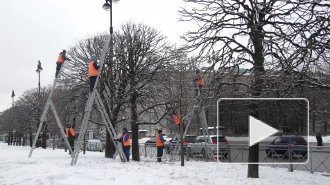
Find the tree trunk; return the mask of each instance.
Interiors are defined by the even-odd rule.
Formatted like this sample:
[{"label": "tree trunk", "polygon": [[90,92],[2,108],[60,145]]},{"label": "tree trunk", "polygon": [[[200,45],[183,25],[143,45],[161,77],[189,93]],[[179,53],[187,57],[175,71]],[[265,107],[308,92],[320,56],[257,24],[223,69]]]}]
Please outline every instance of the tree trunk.
[{"label": "tree trunk", "polygon": [[[132,143],[132,160],[135,161],[140,161],[139,151],[138,136],[138,131],[139,127],[137,123],[137,94],[133,89],[131,99],[130,98],[131,109],[131,119]],[[134,85],[130,87],[135,87]]]},{"label": "tree trunk", "polygon": [[[262,87],[264,82],[263,78],[264,68],[263,45],[263,41],[264,39],[262,26],[258,26],[256,25],[255,24],[256,28],[255,30],[251,32],[251,36],[254,47],[255,52],[253,57],[254,61],[254,82],[252,85],[252,91],[251,93],[253,98],[259,98],[261,97]],[[250,147],[249,148],[249,163],[258,163],[259,161],[259,143],[258,143]],[[259,164],[248,164],[248,178],[259,178]],[[251,117],[252,116],[256,118],[260,117],[259,116],[258,113],[258,108],[259,108],[258,104],[254,103],[253,102],[250,106]],[[265,15],[259,13],[259,17],[257,21],[257,22],[262,23]]]},{"label": "tree trunk", "polygon": [[[258,163],[259,161],[259,143],[257,143],[254,145],[249,147],[249,163]],[[248,177],[251,178],[259,178],[259,172],[258,174],[259,165],[257,164],[248,164]],[[249,107],[251,114],[249,114],[255,118],[258,118],[258,105],[255,103],[251,103]]]},{"label": "tree trunk", "polygon": [[107,129],[106,132],[106,141],[105,156],[107,158],[113,158],[114,152],[115,154],[116,149],[113,142],[112,143],[110,135]]},{"label": "tree trunk", "polygon": [[29,137],[30,142],[30,146],[31,148],[33,144],[32,137],[32,132],[30,132]]},{"label": "tree trunk", "polygon": [[46,132],[44,131],[42,135],[42,148],[45,149],[46,149]]},{"label": "tree trunk", "polygon": [[23,135],[20,131],[19,136],[19,141],[18,139],[19,143],[19,146],[22,146],[22,141],[21,143],[22,139],[22,135]]}]

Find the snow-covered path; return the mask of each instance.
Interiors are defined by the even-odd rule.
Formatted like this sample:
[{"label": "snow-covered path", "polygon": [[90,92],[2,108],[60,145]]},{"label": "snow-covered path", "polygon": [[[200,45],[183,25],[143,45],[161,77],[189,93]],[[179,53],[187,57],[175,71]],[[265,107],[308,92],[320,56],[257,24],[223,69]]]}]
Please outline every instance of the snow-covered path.
[{"label": "snow-covered path", "polygon": [[45,184],[60,185],[80,185],[121,184],[166,185],[164,184],[179,185],[183,184],[187,185],[210,184],[214,185],[223,184],[229,185],[254,184],[276,185],[281,184],[305,184],[322,185],[329,184],[330,177],[323,176],[319,173],[312,174],[308,172],[299,171],[289,172],[285,169],[281,168],[273,168],[265,166],[260,166],[259,175],[260,179],[247,179],[247,165],[231,164],[226,164],[215,162],[185,162],[185,166],[181,167],[179,162],[172,163],[166,162],[160,164],[149,158],[142,158],[142,162],[131,162],[123,164],[118,160],[108,159],[104,158],[104,153],[98,152],[88,152],[84,155],[80,154],[76,166],[70,166],[71,157],[61,149],[56,150],[39,148],[34,150],[31,158],[28,157],[30,147],[14,146],[9,146],[4,143],[0,143],[0,185],[22,184],[27,185],[41,185]]}]

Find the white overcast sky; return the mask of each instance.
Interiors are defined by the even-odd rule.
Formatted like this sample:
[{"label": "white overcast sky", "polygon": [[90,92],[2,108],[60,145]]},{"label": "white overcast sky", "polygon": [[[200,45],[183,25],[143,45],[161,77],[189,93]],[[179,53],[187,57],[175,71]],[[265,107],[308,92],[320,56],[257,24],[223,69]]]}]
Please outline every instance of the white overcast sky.
[{"label": "white overcast sky", "polygon": [[[77,41],[98,33],[102,33],[110,29],[110,13],[101,9],[106,0],[0,0],[0,48],[2,69],[0,75],[0,112],[10,107],[12,102],[11,93],[13,89],[16,95],[15,102],[25,91],[38,87],[38,75],[36,72],[38,60],[40,60],[44,69],[41,73],[41,86],[47,86],[53,83],[58,53],[64,49],[69,49]],[[193,29],[192,23],[190,24],[178,22],[179,15],[178,13],[179,7],[191,5],[181,0],[121,0],[113,6],[113,23],[114,31],[118,30],[119,26],[129,21],[136,23],[143,23],[157,29],[171,41],[179,44],[180,41],[179,36],[183,34],[188,28]]]}]

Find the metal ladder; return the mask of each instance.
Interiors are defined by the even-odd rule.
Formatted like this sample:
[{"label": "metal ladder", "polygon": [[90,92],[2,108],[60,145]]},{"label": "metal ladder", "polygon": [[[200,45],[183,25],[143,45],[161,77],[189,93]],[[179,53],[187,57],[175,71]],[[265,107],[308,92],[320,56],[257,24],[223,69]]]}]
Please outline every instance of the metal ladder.
[{"label": "metal ladder", "polygon": [[42,126],[49,108],[50,106],[52,110],[56,120],[56,122],[64,139],[66,145],[71,153],[72,155],[72,150],[68,141],[65,135],[64,130],[53,103],[52,100],[52,96],[60,75],[64,67],[65,63],[62,65],[58,74],[54,81],[51,91],[49,95],[46,103],[42,114],[40,118],[40,123],[35,137],[29,155],[29,157],[31,157],[37,141],[39,135],[41,131]]},{"label": "metal ladder", "polygon": [[[202,125],[203,135],[206,142],[207,140],[208,141],[210,137],[209,134],[207,122],[204,108],[203,106],[201,109],[200,116]],[[204,150],[206,158],[207,162],[208,160],[213,158],[213,152],[209,147],[208,149],[207,144],[205,141],[204,145],[205,150],[204,148]],[[206,130],[206,135],[205,133]]]},{"label": "metal ladder", "polygon": [[[186,126],[185,130],[183,134],[183,138],[185,136],[188,129],[191,123],[192,118],[195,111],[201,108],[202,104],[201,96],[200,95],[200,91],[198,91],[198,97],[194,100],[196,101],[194,106],[192,110],[186,117],[188,117],[188,124]],[[175,160],[179,153],[179,138],[176,142],[174,147],[172,151],[174,151],[173,152],[170,159],[171,162]],[[202,121],[201,119],[203,130],[204,128],[205,130],[204,125],[206,125],[206,129],[207,129],[207,125],[206,121],[205,112],[201,117]],[[184,119],[183,117],[182,121]],[[203,110],[202,111],[203,113]],[[209,138],[209,135],[208,136]]]},{"label": "metal ladder", "polygon": [[[90,114],[93,107],[94,101],[95,100],[101,114],[102,119],[106,122],[106,126],[110,135],[111,139],[113,142],[118,152],[120,157],[123,162],[127,162],[127,160],[122,149],[122,147],[118,146],[121,143],[117,143],[114,139],[115,131],[112,125],[99,94],[96,89],[98,81],[99,81],[99,76],[98,76],[95,83],[93,90],[88,99],[85,107],[83,120],[78,137],[76,150],[74,152],[74,157],[72,158],[71,165],[76,165],[77,161],[80,151],[80,149],[83,144],[83,138],[85,132],[86,132],[88,121],[89,123]],[[107,40],[105,42],[105,46],[102,53],[100,61],[100,66],[99,71],[102,71],[103,63],[105,58],[106,52],[109,46],[110,40],[110,35]]]}]

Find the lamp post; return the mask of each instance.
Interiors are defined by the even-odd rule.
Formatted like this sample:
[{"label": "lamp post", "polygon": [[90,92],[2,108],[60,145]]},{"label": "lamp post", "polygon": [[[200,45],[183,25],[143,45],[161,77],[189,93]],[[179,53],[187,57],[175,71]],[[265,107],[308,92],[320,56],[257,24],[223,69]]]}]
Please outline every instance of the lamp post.
[{"label": "lamp post", "polygon": [[[113,1],[115,3],[120,1],[118,0],[105,0],[105,4],[102,6],[105,11],[110,11],[110,62],[113,66],[113,35],[112,18],[112,5]],[[111,142],[110,141],[110,133],[107,132],[106,135],[106,141],[108,147]],[[105,156],[110,158],[112,155],[109,150],[106,149]],[[117,66],[116,65],[114,69],[116,69]],[[84,139],[85,141],[85,138]],[[85,142],[84,143],[85,145]]]},{"label": "lamp post", "polygon": [[36,72],[38,73],[39,80],[38,83],[38,89],[39,87],[38,91],[40,97],[40,72],[44,69],[41,67],[41,63],[39,59]]},{"label": "lamp post", "polygon": [[[40,72],[44,69],[41,67],[41,63],[39,59],[36,71],[38,74],[38,106],[40,103]],[[39,147],[39,145],[37,141],[37,146],[35,147]],[[37,129],[38,127],[38,120],[37,122]],[[36,135],[35,137],[40,137]],[[38,108],[37,110],[39,110]]]},{"label": "lamp post", "polygon": [[14,105],[14,100],[15,94],[13,89],[12,92],[12,96],[11,94],[12,100],[12,108]]}]

